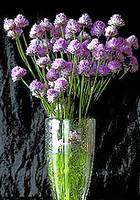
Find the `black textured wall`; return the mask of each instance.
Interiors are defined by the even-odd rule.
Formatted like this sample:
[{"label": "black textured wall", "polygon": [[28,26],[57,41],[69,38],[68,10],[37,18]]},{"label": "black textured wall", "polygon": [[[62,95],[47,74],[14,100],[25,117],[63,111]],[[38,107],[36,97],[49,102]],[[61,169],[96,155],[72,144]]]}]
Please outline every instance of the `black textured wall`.
[{"label": "black textured wall", "polygon": [[[13,83],[10,76],[10,71],[18,59],[17,54],[15,53],[13,44],[5,35],[1,27],[0,31],[0,199],[4,200],[17,199],[49,200],[49,191],[47,179],[47,173],[45,164],[44,149],[44,120],[46,116],[37,99],[33,98],[21,83]],[[122,80],[118,82],[112,82],[108,89],[92,110],[97,120],[96,145],[94,168],[88,200],[140,200],[140,71],[135,74],[127,76]],[[11,7],[0,9],[0,23],[2,28],[2,20],[6,17],[14,17],[17,13],[25,14],[29,20],[35,21],[37,17],[48,17],[53,18],[55,14],[64,11],[69,17],[77,17],[84,12],[88,12],[94,19],[104,19],[115,13],[119,13],[124,17],[127,24],[125,30],[125,34],[135,34],[140,40],[140,30],[136,23],[140,15],[137,8],[138,6],[135,1],[122,4],[121,2],[113,3],[108,2],[90,1],[79,1],[79,7],[75,7],[73,1],[67,2],[66,1],[52,2],[45,7],[40,5],[31,11],[29,7],[19,5],[13,9]],[[138,50],[137,55],[140,61],[140,51]],[[134,11],[132,16],[131,10]],[[130,3],[130,8],[127,7]]]}]

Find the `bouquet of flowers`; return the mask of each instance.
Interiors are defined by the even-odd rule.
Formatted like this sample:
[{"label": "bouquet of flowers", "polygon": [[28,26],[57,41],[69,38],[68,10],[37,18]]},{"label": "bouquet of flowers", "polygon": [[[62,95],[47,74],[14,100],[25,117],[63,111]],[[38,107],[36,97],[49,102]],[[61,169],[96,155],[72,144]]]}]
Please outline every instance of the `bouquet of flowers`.
[{"label": "bouquet of flowers", "polygon": [[[62,119],[78,117],[79,119],[88,117],[89,113],[88,113],[91,103],[97,101],[109,83],[114,78],[120,79],[128,72],[133,73],[138,70],[138,62],[134,54],[133,50],[138,48],[138,40],[135,35],[132,35],[127,38],[120,37],[118,34],[119,29],[125,25],[125,23],[119,14],[114,14],[106,23],[100,20],[93,22],[89,15],[85,13],[78,19],[68,19],[64,13],[56,14],[56,16],[52,24],[48,18],[41,19],[39,23],[35,23],[30,29],[28,39],[26,39],[27,36],[24,30],[29,24],[29,22],[23,15],[19,14],[13,19],[4,18],[4,28],[7,33],[7,36],[15,40],[17,48],[23,62],[22,66],[14,66],[11,72],[12,80],[17,81],[22,80],[25,85],[30,89],[32,95],[40,99],[45,110],[50,117]],[[27,73],[32,76],[27,76]]]},{"label": "bouquet of flowers", "polygon": [[127,38],[118,36],[118,30],[126,24],[119,14],[114,14],[106,23],[100,20],[93,22],[89,15],[85,13],[78,19],[68,19],[64,12],[56,15],[55,19],[53,23],[46,18],[42,19],[39,23],[36,23],[30,28],[28,40],[26,32],[24,34],[24,28],[29,25],[29,22],[23,15],[19,14],[13,19],[4,18],[4,28],[8,36],[15,40],[19,54],[23,62],[22,66],[14,66],[11,72],[13,82],[21,80],[34,96],[41,100],[43,106],[50,118],[46,136],[47,150],[48,168],[51,185],[54,195],[54,199],[61,200],[85,200],[90,181],[93,161],[95,126],[94,120],[89,118],[89,111],[92,103],[98,100],[112,79],[116,78],[120,79],[128,73],[135,73],[139,68],[137,59],[134,55],[134,50],[138,48],[138,40],[136,36],[132,35]]}]

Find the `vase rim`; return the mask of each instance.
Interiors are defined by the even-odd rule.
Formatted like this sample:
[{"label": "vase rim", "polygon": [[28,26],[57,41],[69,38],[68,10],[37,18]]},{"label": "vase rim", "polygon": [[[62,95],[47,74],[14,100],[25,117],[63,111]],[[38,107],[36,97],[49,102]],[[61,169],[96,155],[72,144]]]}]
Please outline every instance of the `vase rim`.
[{"label": "vase rim", "polygon": [[55,118],[51,117],[46,117],[45,120],[49,120],[47,119],[52,120],[53,120],[53,119],[62,121],[63,120],[88,120],[86,119],[92,120],[96,120],[96,118],[90,117],[92,118],[86,117],[88,118],[81,118],[75,117],[77,118],[70,118],[60,119],[53,117]]}]

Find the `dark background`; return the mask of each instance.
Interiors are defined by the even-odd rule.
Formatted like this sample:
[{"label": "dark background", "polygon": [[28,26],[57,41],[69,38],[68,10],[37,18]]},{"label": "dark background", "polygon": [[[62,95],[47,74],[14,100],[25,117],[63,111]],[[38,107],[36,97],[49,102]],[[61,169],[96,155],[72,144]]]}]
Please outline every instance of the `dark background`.
[{"label": "dark background", "polygon": [[[15,200],[26,199],[40,200],[50,199],[44,153],[44,125],[45,113],[37,100],[33,98],[21,83],[13,84],[10,75],[10,71],[18,59],[13,46],[13,42],[6,38],[2,28],[2,22],[5,17],[13,18],[19,13],[25,15],[33,24],[39,18],[47,17],[53,20],[57,13],[64,12],[69,18],[79,18],[82,13],[88,12],[93,20],[101,19],[106,21],[114,14],[121,14],[127,25],[122,30],[123,36],[128,36],[134,33],[140,40],[140,8],[137,0],[129,1],[100,1],[95,0],[91,1],[87,0],[83,1],[63,1],[61,0],[57,1],[51,0],[49,1],[38,1],[34,2],[28,1],[9,2],[3,1],[3,5],[0,9],[0,101],[0,199],[11,199]],[[96,141],[96,146],[94,168],[88,200],[140,200],[140,72],[128,75],[122,80],[118,82],[112,82],[107,90],[99,101],[91,110],[97,120]],[[140,62],[140,49],[136,53]]]}]

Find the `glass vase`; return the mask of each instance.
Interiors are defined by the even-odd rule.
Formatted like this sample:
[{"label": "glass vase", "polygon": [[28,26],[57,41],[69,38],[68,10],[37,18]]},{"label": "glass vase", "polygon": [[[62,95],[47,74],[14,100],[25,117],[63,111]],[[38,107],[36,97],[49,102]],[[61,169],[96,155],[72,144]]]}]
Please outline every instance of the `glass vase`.
[{"label": "glass vase", "polygon": [[45,123],[45,149],[46,161],[51,192],[53,200],[86,200],[90,184],[93,167],[93,162],[95,146],[95,126],[96,120],[92,118],[90,119],[66,119],[62,120],[46,118]]}]

